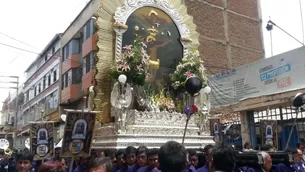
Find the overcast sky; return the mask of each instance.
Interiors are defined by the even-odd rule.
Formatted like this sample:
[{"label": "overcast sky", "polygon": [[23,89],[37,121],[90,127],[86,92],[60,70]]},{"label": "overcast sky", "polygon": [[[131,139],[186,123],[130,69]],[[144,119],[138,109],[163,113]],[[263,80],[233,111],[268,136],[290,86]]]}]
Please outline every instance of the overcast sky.
[{"label": "overcast sky", "polygon": [[[89,0],[6,0],[0,0],[0,54],[0,75],[16,75],[22,77],[22,81],[24,81],[24,71],[37,56],[36,52],[39,53],[53,37],[56,33],[63,32],[86,4]],[[303,41],[302,26],[301,22],[299,0],[261,0],[262,16],[263,20],[264,42],[266,54],[267,57],[271,56],[270,33],[265,28],[266,24],[270,17],[276,24],[294,36],[301,41]],[[273,54],[275,55],[301,46],[301,44],[297,42],[275,27],[272,32],[273,40]],[[14,90],[0,89],[0,107],[2,102],[8,95],[9,92]],[[8,47],[1,44],[5,44],[36,53],[31,53]],[[0,82],[0,87],[5,87],[9,85]],[[305,9],[305,0],[302,0],[302,8]],[[0,78],[0,81],[5,81],[5,78]],[[11,38],[17,39],[17,41]]]}]

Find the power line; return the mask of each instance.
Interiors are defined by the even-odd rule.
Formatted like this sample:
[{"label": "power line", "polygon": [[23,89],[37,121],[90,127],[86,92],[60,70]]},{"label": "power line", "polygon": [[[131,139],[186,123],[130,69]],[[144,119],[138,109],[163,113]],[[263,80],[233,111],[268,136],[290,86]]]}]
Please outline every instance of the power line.
[{"label": "power line", "polygon": [[37,53],[33,51],[28,50],[14,46],[8,44],[2,43],[0,41],[0,45],[1,45],[11,48],[26,52],[34,54],[39,54],[41,53]]},{"label": "power line", "polygon": [[40,49],[36,47],[27,43],[17,39],[8,35],[4,33],[0,32],[0,34],[5,36],[11,39],[23,44],[29,46],[33,48]]}]

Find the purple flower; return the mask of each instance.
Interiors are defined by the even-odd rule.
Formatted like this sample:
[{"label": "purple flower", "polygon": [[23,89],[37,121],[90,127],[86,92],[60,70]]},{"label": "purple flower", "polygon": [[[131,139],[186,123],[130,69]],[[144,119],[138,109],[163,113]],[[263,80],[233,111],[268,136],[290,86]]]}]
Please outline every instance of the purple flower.
[{"label": "purple flower", "polygon": [[189,118],[194,114],[194,110],[193,110],[192,106],[186,105],[188,106],[184,106],[183,109],[183,113],[187,115],[187,118]]}]

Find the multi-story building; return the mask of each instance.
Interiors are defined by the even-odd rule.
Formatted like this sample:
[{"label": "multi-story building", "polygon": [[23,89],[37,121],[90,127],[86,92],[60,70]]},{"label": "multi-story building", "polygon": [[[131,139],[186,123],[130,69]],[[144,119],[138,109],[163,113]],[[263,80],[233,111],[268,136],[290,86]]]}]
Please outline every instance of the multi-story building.
[{"label": "multi-story building", "polygon": [[97,37],[95,34],[95,30],[94,19],[95,21],[94,13],[98,8],[100,3],[99,0],[91,0],[82,11],[64,32],[61,38],[62,52],[61,75],[61,98],[60,103],[62,108],[78,109],[82,109],[87,104],[83,102],[83,98],[87,93],[90,86],[94,85],[94,71],[95,59],[94,54],[97,49],[96,40],[97,42]]},{"label": "multi-story building", "polygon": [[55,121],[59,118],[58,111],[58,101],[59,93],[58,95],[59,81],[59,65],[61,48],[60,43],[60,34],[56,34],[53,38],[41,53],[25,71],[26,75],[26,80],[23,86],[23,92],[24,96],[21,112],[23,114],[17,117],[17,129],[21,132],[17,133],[18,138],[22,138],[20,142],[22,147],[23,147],[24,138],[23,135],[28,135],[25,133],[29,133],[29,121],[50,120]]},{"label": "multi-story building", "polygon": [[[14,143],[16,145],[14,146],[19,146],[19,143],[17,139],[15,143],[13,141],[14,136],[15,138],[16,128],[14,127],[20,127],[20,123],[15,124],[16,120],[15,121],[16,115],[17,112],[17,117],[18,117],[22,116],[22,112],[21,110],[23,102],[23,94],[22,87],[21,85],[18,89],[18,100],[17,97],[17,91],[10,93],[3,103],[1,113],[2,113],[1,120],[3,123],[0,128],[1,138],[5,138],[9,141],[11,146],[13,146]],[[15,110],[18,109],[18,111]]]}]

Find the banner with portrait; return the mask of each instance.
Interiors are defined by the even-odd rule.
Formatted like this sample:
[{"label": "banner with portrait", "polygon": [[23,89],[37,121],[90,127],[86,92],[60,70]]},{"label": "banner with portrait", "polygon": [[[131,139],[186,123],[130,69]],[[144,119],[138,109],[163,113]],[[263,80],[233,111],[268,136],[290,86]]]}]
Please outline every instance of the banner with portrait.
[{"label": "banner with portrait", "polygon": [[53,158],[54,156],[53,151],[54,153],[54,133],[55,135],[54,128],[54,122],[33,122],[35,123],[31,123],[30,132],[30,149],[31,151],[34,155],[34,159],[41,160],[45,159],[46,158]]},{"label": "banner with portrait", "polygon": [[262,141],[262,145],[270,145],[276,147],[274,148],[278,148],[278,140],[277,129],[277,120],[260,120],[260,129]]},{"label": "banner with portrait", "polygon": [[61,151],[61,156],[64,157],[85,157],[90,156],[91,152],[92,141],[93,137],[96,117],[96,113],[88,112],[80,112],[76,111],[74,112],[67,112],[66,122],[65,125],[63,141]]},{"label": "banner with portrait", "polygon": [[220,123],[220,119],[209,119],[210,123],[210,135],[215,137],[212,139],[216,142],[218,142],[222,141],[222,124]]}]

